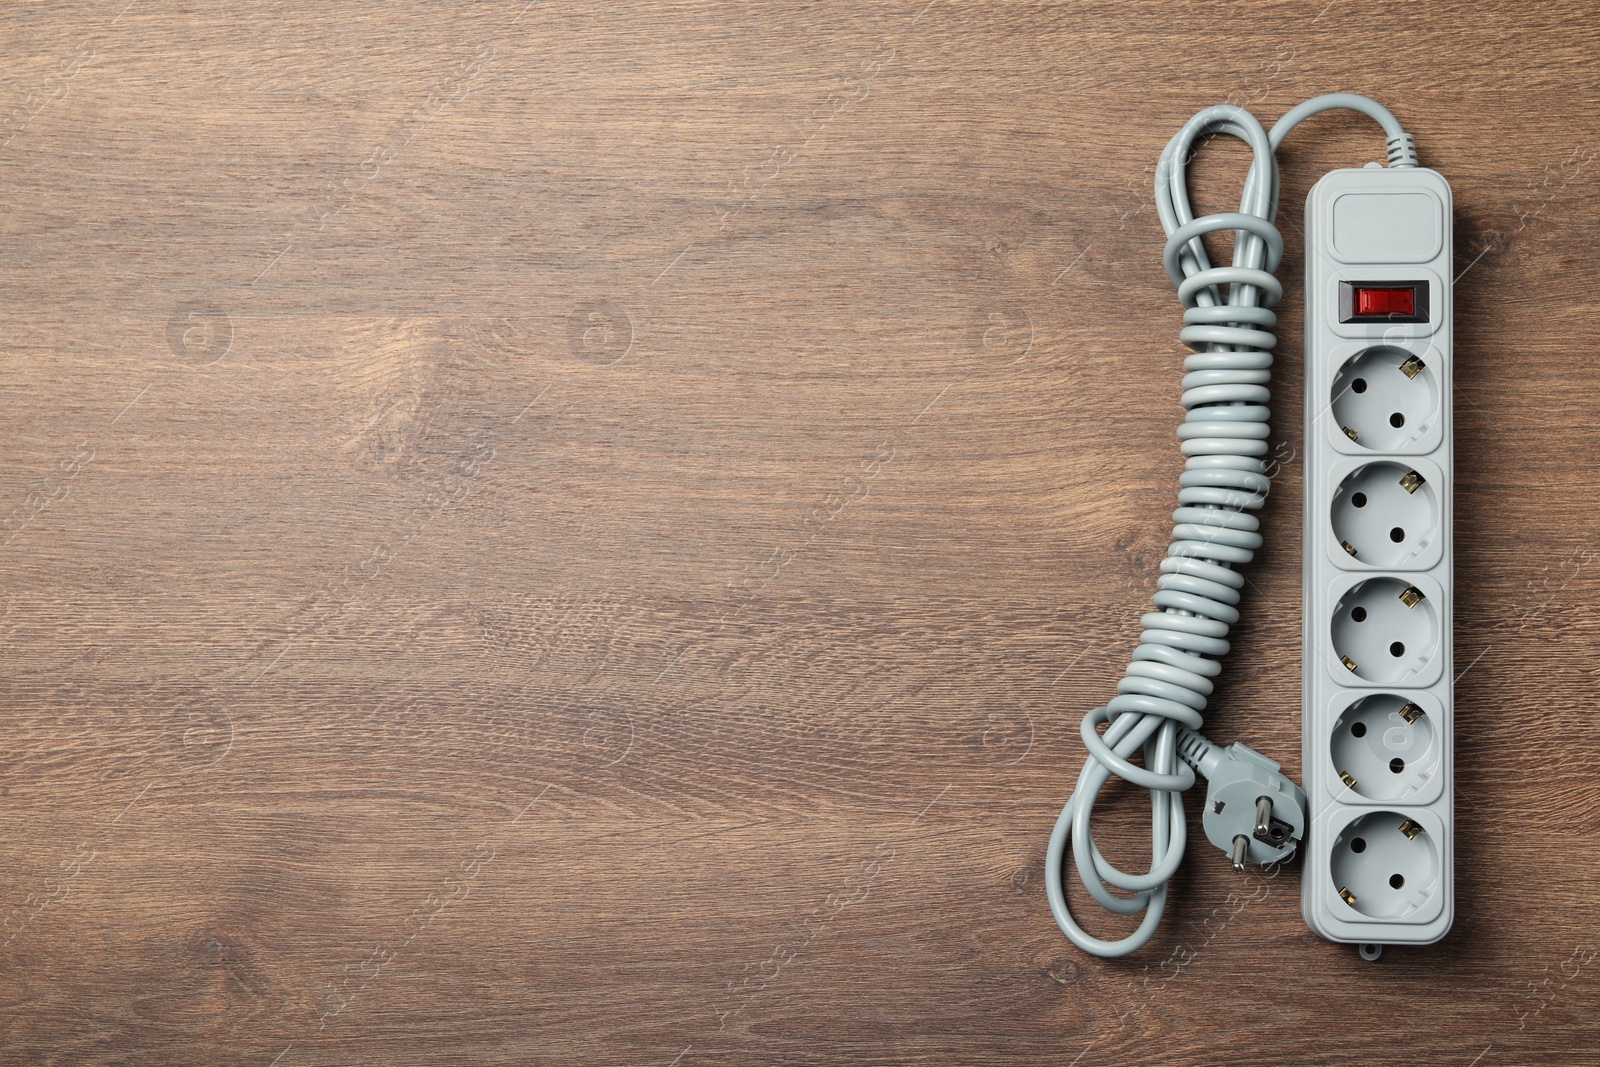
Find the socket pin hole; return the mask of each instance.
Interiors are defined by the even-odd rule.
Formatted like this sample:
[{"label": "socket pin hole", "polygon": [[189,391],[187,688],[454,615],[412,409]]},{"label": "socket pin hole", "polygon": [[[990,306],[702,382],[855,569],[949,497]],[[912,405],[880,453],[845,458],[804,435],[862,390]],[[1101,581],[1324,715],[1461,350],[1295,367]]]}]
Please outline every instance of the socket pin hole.
[{"label": "socket pin hole", "polygon": [[1392,656],[1396,658],[1402,657],[1405,652],[1405,647],[1403,643],[1396,641],[1391,644],[1389,650]]},{"label": "socket pin hole", "polygon": [[1367,502],[1367,498],[1365,494],[1358,491],[1353,494],[1351,498],[1352,505],[1357,508],[1362,508],[1366,506]]},{"label": "socket pin hole", "polygon": [[1367,610],[1363,607],[1358,605],[1351,609],[1351,616],[1352,620],[1359,623],[1365,620],[1367,616]]},{"label": "socket pin hole", "polygon": [[1393,889],[1399,889],[1403,887],[1405,880],[1401,874],[1396,873],[1390,876],[1389,883]]},{"label": "socket pin hole", "polygon": [[1389,421],[1391,426],[1397,428],[1403,427],[1405,422],[1405,418],[1403,414],[1399,412],[1395,412],[1390,415]]},{"label": "socket pin hole", "polygon": [[1352,852],[1361,853],[1365,851],[1366,845],[1365,838],[1357,837],[1352,839],[1350,847]]},{"label": "socket pin hole", "polygon": [[1403,528],[1399,527],[1393,527],[1390,532],[1389,535],[1392,542],[1399,543],[1405,539],[1405,532]]},{"label": "socket pin hole", "polygon": [[1389,767],[1392,773],[1399,774],[1403,772],[1405,768],[1405,761],[1401,758],[1397,757],[1390,760]]},{"label": "socket pin hole", "polygon": [[1367,388],[1367,383],[1365,379],[1358,377],[1351,382],[1351,390],[1356,393],[1364,393]]},{"label": "socket pin hole", "polygon": [[1359,721],[1352,723],[1350,729],[1351,736],[1359,738],[1366,734],[1367,730],[1365,723]]}]

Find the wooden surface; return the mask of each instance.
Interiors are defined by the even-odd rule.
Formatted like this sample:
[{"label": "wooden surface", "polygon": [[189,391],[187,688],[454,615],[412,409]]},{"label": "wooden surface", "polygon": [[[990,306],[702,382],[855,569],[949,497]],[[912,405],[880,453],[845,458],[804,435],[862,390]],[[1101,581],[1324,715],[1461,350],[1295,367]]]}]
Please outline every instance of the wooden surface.
[{"label": "wooden surface", "polygon": [[[1591,1064],[1600,1030],[1596,529],[1600,234],[1600,37],[1590,4],[820,4],[311,4],[100,0],[0,10],[3,265],[0,864],[0,1062],[8,1064],[1369,1064]],[[1081,758],[1078,717],[1113,691],[1148,601],[1176,490],[1180,321],[1147,188],[1161,145],[1201,105],[1245,102],[1269,122],[1307,95],[1364,91],[1393,106],[1455,188],[1457,268],[1457,922],[1446,943],[1369,963],[1308,933],[1299,913],[1299,869],[1241,880],[1197,842],[1155,943],[1121,963],[1079,955],[1051,925],[1040,875],[1045,838]],[[1245,739],[1299,771],[1300,203],[1323,170],[1377,157],[1378,130],[1350,115],[1307,125],[1283,150],[1287,301],[1273,427],[1282,472],[1225,683],[1208,714],[1213,737]],[[1231,207],[1245,154],[1231,143],[1205,152],[1196,177],[1206,208]],[[1131,865],[1146,806],[1126,793],[1103,823]]]}]

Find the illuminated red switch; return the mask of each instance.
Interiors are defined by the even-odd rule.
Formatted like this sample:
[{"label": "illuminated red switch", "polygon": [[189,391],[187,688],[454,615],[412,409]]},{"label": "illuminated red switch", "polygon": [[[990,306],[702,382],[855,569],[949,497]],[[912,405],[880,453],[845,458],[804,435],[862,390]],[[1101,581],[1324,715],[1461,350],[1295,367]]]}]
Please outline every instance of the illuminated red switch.
[{"label": "illuminated red switch", "polygon": [[1401,288],[1386,288],[1357,286],[1355,290],[1355,314],[1362,317],[1371,316],[1399,316],[1410,318],[1416,315],[1416,290],[1409,286]]}]

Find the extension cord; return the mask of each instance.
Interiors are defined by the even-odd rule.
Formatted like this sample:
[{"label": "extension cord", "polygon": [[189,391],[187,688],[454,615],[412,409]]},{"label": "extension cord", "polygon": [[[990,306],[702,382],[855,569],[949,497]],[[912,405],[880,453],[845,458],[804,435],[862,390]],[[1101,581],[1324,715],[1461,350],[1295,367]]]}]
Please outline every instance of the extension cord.
[{"label": "extension cord", "polygon": [[[1133,952],[1153,937],[1187,841],[1182,794],[1202,775],[1208,782],[1201,826],[1236,869],[1287,860],[1305,839],[1313,846],[1303,885],[1303,911],[1311,927],[1328,939],[1361,943],[1363,955],[1375,959],[1381,944],[1437,940],[1453,914],[1450,841],[1449,630],[1449,187],[1438,174],[1417,167],[1414,142],[1391,113],[1366,97],[1331,93],[1296,106],[1267,133],[1249,112],[1226,104],[1199,111],[1167,144],[1156,172],[1156,205],[1168,237],[1163,260],[1185,310],[1180,339],[1196,351],[1184,361],[1182,451],[1187,457],[1172,538],[1140,643],[1111,703],[1086,714],[1080,732],[1089,756],[1051,835],[1046,858],[1046,894],[1058,926],[1082,950],[1109,958]],[[1198,732],[1245,582],[1238,570],[1262,543],[1255,516],[1271,486],[1265,466],[1270,373],[1283,241],[1275,225],[1279,179],[1274,152],[1290,129],[1312,115],[1337,107],[1359,111],[1380,122],[1387,137],[1388,169],[1335,171],[1315,187],[1306,207],[1308,414],[1304,748],[1310,796],[1282,774],[1278,764],[1241,744],[1218,747]],[[1112,774],[1151,793],[1151,867],[1141,875],[1120,871],[1096,847],[1091,830],[1092,806]],[[1219,133],[1239,137],[1254,153],[1238,211],[1193,218],[1184,171],[1198,138]],[[1107,912],[1144,915],[1134,932],[1115,942],[1084,932],[1068,909],[1062,879],[1069,840],[1082,885]],[[1373,427],[1364,443],[1344,412],[1363,425],[1390,394],[1391,378],[1434,385],[1431,399],[1406,399],[1422,421]],[[1366,787],[1336,761],[1366,766],[1393,746],[1411,752],[1421,744],[1433,760]],[[1212,267],[1200,238],[1225,229],[1235,232],[1233,264]],[[1385,546],[1382,515],[1398,506],[1414,525]],[[1353,388],[1358,372],[1402,350],[1392,376],[1373,370],[1371,390]],[[1430,373],[1403,362],[1420,346],[1439,361]],[[1381,463],[1410,464],[1393,494]],[[1365,560],[1349,552],[1347,532],[1372,545]],[[1355,494],[1371,485],[1373,511],[1357,508]],[[1343,647],[1337,666],[1347,674],[1338,678],[1321,662]],[[1386,659],[1367,653],[1404,644],[1412,646]],[[1432,198],[1430,215],[1419,214],[1420,198]]]}]

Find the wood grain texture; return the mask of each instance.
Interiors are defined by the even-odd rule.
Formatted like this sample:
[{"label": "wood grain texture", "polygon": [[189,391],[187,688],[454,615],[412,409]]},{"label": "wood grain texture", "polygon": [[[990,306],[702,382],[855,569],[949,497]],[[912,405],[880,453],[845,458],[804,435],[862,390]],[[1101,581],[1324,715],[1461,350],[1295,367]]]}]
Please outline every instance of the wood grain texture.
[{"label": "wood grain texture", "polygon": [[[1587,3],[933,3],[331,4],[98,0],[0,10],[1,440],[0,1062],[11,1064],[1350,1064],[1590,1064],[1600,1035],[1597,641],[1600,352],[1600,32]],[[1300,99],[1337,88],[1370,93],[1395,109],[1457,194],[1458,921],[1446,943],[1367,964],[1306,931],[1296,870],[1242,881],[1198,843],[1157,940],[1131,961],[1086,959],[1053,929],[1039,876],[1046,836],[1081,757],[1078,717],[1113,691],[1152,587],[1176,487],[1180,322],[1147,189],[1160,147],[1200,105],[1233,99],[1270,121]],[[1274,428],[1283,473],[1211,726],[1299,767],[1299,206],[1316,176],[1381,151],[1370,123],[1328,115],[1283,149],[1287,299]],[[1220,145],[1196,165],[1200,202],[1227,207],[1246,161]],[[1104,836],[1133,864],[1143,806],[1130,794],[1106,811]]]}]

